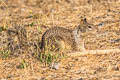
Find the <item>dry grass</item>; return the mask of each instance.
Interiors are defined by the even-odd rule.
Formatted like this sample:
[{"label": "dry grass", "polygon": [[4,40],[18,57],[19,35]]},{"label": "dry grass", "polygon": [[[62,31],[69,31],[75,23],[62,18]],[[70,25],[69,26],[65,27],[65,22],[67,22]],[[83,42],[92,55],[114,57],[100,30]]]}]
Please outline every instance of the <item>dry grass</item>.
[{"label": "dry grass", "polygon": [[[52,79],[59,80],[120,80],[120,58],[119,49],[118,52],[114,51],[113,49],[115,49],[115,51],[118,47],[119,48],[120,43],[120,36],[119,32],[120,28],[120,1],[118,0],[64,0],[13,0],[0,0],[0,58],[0,71],[0,79],[13,80],[54,80]],[[90,52],[81,52],[80,54],[84,54],[85,53],[85,55],[80,55],[79,56],[79,52],[76,53],[76,52],[66,53],[71,55],[73,53],[73,55],[64,58],[59,62],[60,66],[61,67],[57,70],[51,69],[43,64],[37,59],[36,60],[36,56],[33,56],[34,48],[35,47],[30,47],[17,57],[13,55],[9,56],[8,57],[9,51],[5,50],[7,46],[8,41],[7,40],[6,30],[11,27],[15,24],[23,24],[25,28],[27,31],[27,38],[29,42],[30,43],[28,44],[40,42],[41,36],[45,30],[51,28],[49,27],[59,26],[67,28],[72,29],[79,24],[80,19],[81,15],[87,18],[89,22],[99,26],[99,33],[95,35],[90,35],[86,36],[86,40],[85,45],[86,45],[86,49],[91,50],[96,50],[107,49],[108,51],[107,54],[102,54],[103,52],[102,51],[95,53],[95,51],[89,53],[92,53],[90,54],[86,54]],[[75,55],[78,54],[77,56],[72,56]],[[108,49],[112,49],[111,51]]]}]

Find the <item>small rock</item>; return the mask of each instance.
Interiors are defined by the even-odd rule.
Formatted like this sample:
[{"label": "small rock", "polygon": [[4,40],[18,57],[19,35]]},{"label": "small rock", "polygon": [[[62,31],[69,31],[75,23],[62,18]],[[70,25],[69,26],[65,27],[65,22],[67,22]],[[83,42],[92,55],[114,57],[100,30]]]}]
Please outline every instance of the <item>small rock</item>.
[{"label": "small rock", "polygon": [[104,25],[103,21],[102,23],[99,23],[98,25],[99,27],[103,27]]},{"label": "small rock", "polygon": [[77,79],[79,80],[83,80],[83,78],[79,78],[81,79]]},{"label": "small rock", "polygon": [[50,68],[55,69],[55,70],[59,69],[60,64],[58,62],[54,62],[50,64]]},{"label": "small rock", "polygon": [[7,78],[12,78],[12,75],[8,75]]}]

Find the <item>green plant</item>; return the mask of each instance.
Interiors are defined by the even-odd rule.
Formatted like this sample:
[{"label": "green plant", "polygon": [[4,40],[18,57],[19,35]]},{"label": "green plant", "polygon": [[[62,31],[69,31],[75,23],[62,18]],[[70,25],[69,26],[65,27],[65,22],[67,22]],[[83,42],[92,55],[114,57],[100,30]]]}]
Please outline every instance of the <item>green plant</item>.
[{"label": "green plant", "polygon": [[23,59],[21,63],[19,63],[21,64],[17,66],[18,68],[23,69],[27,67],[28,67],[28,63]]},{"label": "green plant", "polygon": [[0,32],[7,30],[6,29],[6,27],[4,28],[5,27],[0,27]]},{"label": "green plant", "polygon": [[[52,43],[46,40],[45,43],[46,45],[44,46],[44,50],[41,50],[39,45],[41,45],[41,43],[35,45],[36,47],[36,49],[34,53],[35,57],[37,57],[40,62],[46,65],[49,64],[51,64],[53,62],[57,62],[61,61],[61,60],[64,56],[60,54],[62,53],[61,50],[55,48],[57,47],[53,44],[51,44],[47,45],[48,43]],[[39,40],[38,38],[38,42],[41,42]]]},{"label": "green plant", "polygon": [[60,57],[61,57],[59,53],[50,51],[45,51],[47,52],[41,53],[39,55],[39,59],[42,63],[47,64],[51,64],[52,62],[56,62],[60,61]]},{"label": "green plant", "polygon": [[[45,45],[45,48],[44,51],[39,53],[39,59],[41,62],[45,64],[51,64],[52,62],[57,62],[61,60],[61,57],[64,56],[59,53],[63,53],[59,51],[54,50],[55,49],[55,45],[52,45],[50,44],[50,45]],[[46,41],[46,44],[48,44],[48,41]],[[54,48],[54,49],[53,48]],[[53,51],[52,50],[53,50]]]},{"label": "green plant", "polygon": [[40,26],[38,27],[37,27],[39,32],[42,32],[42,30]]},{"label": "green plant", "polygon": [[34,25],[34,22],[33,22],[28,25],[31,27]]},{"label": "green plant", "polygon": [[1,58],[6,58],[10,55],[10,51],[8,50],[1,50],[0,52]]}]

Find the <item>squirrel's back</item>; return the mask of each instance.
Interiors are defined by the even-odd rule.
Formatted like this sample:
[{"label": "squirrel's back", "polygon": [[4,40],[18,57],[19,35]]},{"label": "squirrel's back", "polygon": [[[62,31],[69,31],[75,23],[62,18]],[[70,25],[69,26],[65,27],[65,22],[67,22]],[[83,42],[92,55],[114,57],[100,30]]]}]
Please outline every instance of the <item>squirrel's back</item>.
[{"label": "squirrel's back", "polygon": [[54,27],[49,29],[42,35],[41,44],[41,49],[43,49],[46,44],[45,43],[46,40],[50,40],[49,39],[54,37],[55,39],[59,40],[59,42],[63,41],[64,43],[71,44],[72,40],[73,41],[72,37],[73,39],[72,30],[66,29],[67,28],[58,27]]}]

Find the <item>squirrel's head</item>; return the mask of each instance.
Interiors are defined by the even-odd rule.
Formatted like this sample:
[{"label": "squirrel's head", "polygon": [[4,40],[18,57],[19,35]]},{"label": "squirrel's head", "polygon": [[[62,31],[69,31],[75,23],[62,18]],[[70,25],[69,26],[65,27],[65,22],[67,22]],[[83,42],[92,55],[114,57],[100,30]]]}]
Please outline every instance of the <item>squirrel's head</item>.
[{"label": "squirrel's head", "polygon": [[77,30],[78,33],[84,33],[82,34],[87,33],[92,33],[97,32],[97,27],[95,25],[88,23],[86,18],[82,19],[81,18],[80,25],[74,30]]},{"label": "squirrel's head", "polygon": [[80,36],[81,35],[91,34],[96,33],[98,29],[95,25],[88,23],[86,18],[83,19],[83,17],[80,22],[80,25],[73,30],[73,34],[75,35],[75,34]]}]

